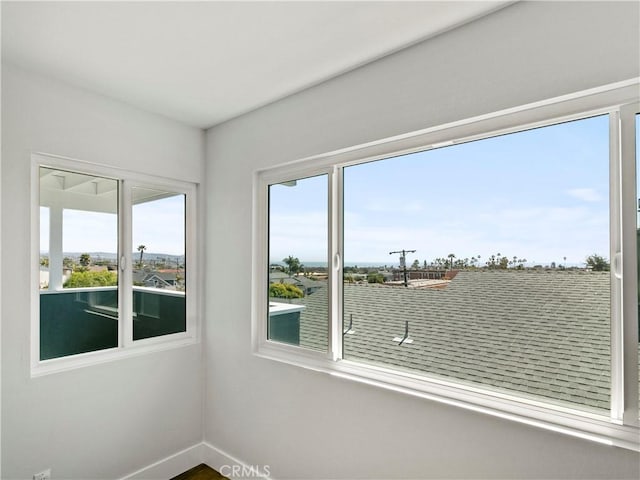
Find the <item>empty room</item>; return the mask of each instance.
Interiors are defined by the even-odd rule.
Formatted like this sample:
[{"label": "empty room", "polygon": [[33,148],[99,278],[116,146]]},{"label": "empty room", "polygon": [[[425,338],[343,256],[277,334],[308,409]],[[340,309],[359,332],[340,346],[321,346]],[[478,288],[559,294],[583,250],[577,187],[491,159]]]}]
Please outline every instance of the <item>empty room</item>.
[{"label": "empty room", "polygon": [[203,463],[230,479],[640,479],[639,324],[640,1],[384,1],[2,2],[0,217],[0,478],[10,480],[170,479]]}]

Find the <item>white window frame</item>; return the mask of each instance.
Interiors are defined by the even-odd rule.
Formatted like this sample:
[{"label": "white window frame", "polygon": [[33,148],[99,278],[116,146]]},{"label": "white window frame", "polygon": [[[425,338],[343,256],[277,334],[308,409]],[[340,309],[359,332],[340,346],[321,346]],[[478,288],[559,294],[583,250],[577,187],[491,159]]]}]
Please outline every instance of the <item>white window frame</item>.
[{"label": "white window frame", "polygon": [[[254,172],[253,206],[252,349],[257,356],[428,399],[609,445],[640,451],[640,433],[638,417],[638,348],[635,159],[635,131],[632,119],[638,111],[640,77],[629,80],[464,120],[312,157]],[[343,167],[371,161],[593,116],[607,113],[610,117],[610,254],[612,270],[611,325],[612,390],[610,415],[593,413],[523,397],[515,393],[499,393],[480,386],[472,386],[419,374],[342,359],[342,230],[342,205],[341,176]],[[320,352],[268,340],[266,335],[268,318],[268,185],[319,175],[329,174],[328,244],[329,286],[329,325],[328,352]]]},{"label": "white window frame", "polygon": [[[193,344],[199,342],[198,324],[201,289],[200,276],[197,257],[198,184],[149,175],[44,153],[32,153],[31,158],[31,368],[31,376],[34,377],[114,360]],[[45,360],[40,360],[40,316],[39,263],[40,229],[39,172],[40,166],[108,178],[118,181],[118,262],[119,266],[118,297],[118,347]],[[187,289],[186,296],[186,331],[133,341],[133,294],[132,271],[133,261],[132,228],[132,189],[137,187],[164,190],[185,195],[185,264]],[[75,289],[64,289],[70,292]]]}]

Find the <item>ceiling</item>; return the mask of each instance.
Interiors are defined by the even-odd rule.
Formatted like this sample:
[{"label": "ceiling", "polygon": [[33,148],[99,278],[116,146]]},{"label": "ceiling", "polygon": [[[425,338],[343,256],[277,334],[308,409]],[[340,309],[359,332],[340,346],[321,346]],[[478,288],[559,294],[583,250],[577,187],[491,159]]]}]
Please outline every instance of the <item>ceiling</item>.
[{"label": "ceiling", "polygon": [[[114,179],[40,166],[39,171],[39,188],[40,206],[57,206],[70,209],[109,213],[117,213],[118,203],[118,181]],[[182,195],[174,192],[140,187],[133,187],[131,191],[131,200],[134,205]]]},{"label": "ceiling", "polygon": [[324,81],[388,54],[494,11],[514,2],[502,1],[284,2],[10,2],[2,1],[2,59],[8,62],[193,126],[207,128]]}]

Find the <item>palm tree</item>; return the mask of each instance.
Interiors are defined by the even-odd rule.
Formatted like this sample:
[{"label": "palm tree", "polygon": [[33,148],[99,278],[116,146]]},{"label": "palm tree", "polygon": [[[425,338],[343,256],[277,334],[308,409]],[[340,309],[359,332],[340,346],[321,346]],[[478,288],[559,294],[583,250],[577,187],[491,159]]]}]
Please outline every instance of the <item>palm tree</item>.
[{"label": "palm tree", "polygon": [[147,247],[144,245],[139,245],[137,248],[137,249],[140,253],[139,262],[139,267],[141,268],[143,264],[143,254]]},{"label": "palm tree", "polygon": [[80,255],[79,262],[82,267],[88,267],[91,261],[90,256],[88,253],[84,253]]},{"label": "palm tree", "polygon": [[282,261],[287,265],[287,272],[289,276],[293,276],[293,274],[298,274],[304,266],[300,262],[298,258],[290,255]]},{"label": "palm tree", "polygon": [[449,266],[451,267],[448,269],[452,270],[453,268],[453,259],[456,257],[455,254],[451,253],[448,256],[448,258],[450,258]]}]

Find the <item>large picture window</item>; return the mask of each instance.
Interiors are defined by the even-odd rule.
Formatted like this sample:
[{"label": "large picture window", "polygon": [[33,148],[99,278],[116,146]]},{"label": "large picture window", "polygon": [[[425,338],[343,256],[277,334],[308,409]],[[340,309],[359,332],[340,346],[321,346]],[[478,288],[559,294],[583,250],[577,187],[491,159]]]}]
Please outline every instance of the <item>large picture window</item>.
[{"label": "large picture window", "polygon": [[[636,240],[628,235],[630,198],[635,198],[635,186],[626,180],[635,169],[635,153],[628,154],[629,132],[638,135],[635,119],[616,107],[599,104],[593,97],[583,101],[583,114],[576,114],[575,99],[487,118],[315,159],[305,168],[303,163],[266,170],[257,175],[257,207],[267,222],[257,224],[256,269],[260,287],[254,307],[254,347],[260,355],[497,414],[596,439],[638,450],[638,308],[627,308],[637,303]],[[286,334],[275,333],[275,317],[286,314],[291,317]],[[284,298],[291,285],[299,287],[301,294]],[[558,116],[563,104],[572,114]],[[282,297],[274,302],[275,291],[282,291]]]},{"label": "large picture window", "polygon": [[344,336],[343,358],[381,364],[544,399],[592,409],[608,409],[610,388],[609,157],[609,117],[604,115],[347,167],[344,171],[344,318],[356,333]]},{"label": "large picture window", "polygon": [[194,213],[194,186],[137,175],[128,175],[117,172],[96,173],[90,165],[38,155],[33,157],[37,181],[39,243],[37,255],[39,288],[37,315],[34,322],[34,371],[46,371],[64,360],[73,364],[78,355],[105,352],[112,355],[124,350],[134,350],[173,341],[183,342],[194,337],[194,309],[190,249],[190,237],[193,227],[187,224]]}]

